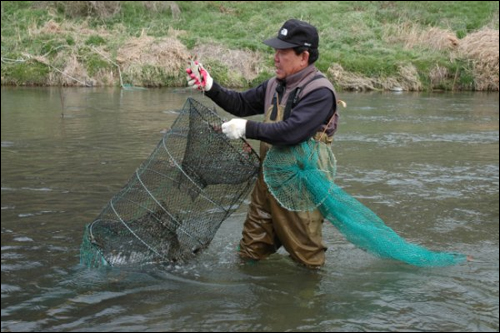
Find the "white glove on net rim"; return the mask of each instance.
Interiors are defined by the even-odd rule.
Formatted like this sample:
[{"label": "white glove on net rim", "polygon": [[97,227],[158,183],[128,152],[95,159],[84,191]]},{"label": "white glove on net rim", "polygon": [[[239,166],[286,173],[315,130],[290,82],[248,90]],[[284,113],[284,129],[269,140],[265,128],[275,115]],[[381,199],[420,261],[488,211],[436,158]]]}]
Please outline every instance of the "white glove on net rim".
[{"label": "white glove on net rim", "polygon": [[240,119],[236,118],[222,124],[222,132],[230,139],[237,139],[241,138],[245,136],[247,120],[245,119]]}]

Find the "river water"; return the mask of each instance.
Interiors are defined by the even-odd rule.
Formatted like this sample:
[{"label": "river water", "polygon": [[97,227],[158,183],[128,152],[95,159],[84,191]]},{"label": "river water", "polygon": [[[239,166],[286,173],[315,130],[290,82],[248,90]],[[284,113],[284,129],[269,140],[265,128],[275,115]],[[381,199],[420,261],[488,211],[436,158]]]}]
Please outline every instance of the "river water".
[{"label": "river water", "polygon": [[88,269],[79,265],[79,249],[85,225],[94,219],[112,196],[125,184],[138,166],[151,152],[176,117],[187,97],[195,97],[210,105],[208,99],[187,90],[155,89],[133,91],[85,88],[18,88],[2,87],[1,92],[1,231],[2,331],[429,331],[499,331],[499,93],[341,93],[348,106],[342,112],[339,132],[332,148],[338,160],[337,184],[375,212],[392,228],[408,240],[436,250],[461,252],[474,256],[474,261],[451,267],[419,268],[374,257],[352,246],[327,222],[324,227],[324,238],[328,246],[326,266],[314,273],[293,263],[284,250],[255,265],[241,265],[235,253],[245,216],[248,201],[222,225],[209,248],[188,264],[118,268]]}]

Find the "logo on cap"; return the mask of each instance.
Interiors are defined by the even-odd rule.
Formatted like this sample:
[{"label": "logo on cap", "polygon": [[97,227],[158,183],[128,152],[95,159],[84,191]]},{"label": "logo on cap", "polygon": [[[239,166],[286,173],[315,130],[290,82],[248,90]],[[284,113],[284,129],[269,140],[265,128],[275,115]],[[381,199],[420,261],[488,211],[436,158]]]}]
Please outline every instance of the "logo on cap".
[{"label": "logo on cap", "polygon": [[286,36],[287,36],[288,32],[289,31],[285,28],[283,28],[280,33],[281,35]]}]

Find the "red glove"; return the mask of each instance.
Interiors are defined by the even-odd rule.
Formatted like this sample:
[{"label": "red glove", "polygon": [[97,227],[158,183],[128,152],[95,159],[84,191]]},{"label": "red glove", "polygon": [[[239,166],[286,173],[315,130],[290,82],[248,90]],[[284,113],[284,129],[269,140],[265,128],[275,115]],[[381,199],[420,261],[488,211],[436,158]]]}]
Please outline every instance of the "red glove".
[{"label": "red glove", "polygon": [[197,61],[192,61],[189,67],[186,69],[188,85],[195,89],[205,91],[209,91],[213,84],[213,80],[208,71],[204,68],[202,64]]}]

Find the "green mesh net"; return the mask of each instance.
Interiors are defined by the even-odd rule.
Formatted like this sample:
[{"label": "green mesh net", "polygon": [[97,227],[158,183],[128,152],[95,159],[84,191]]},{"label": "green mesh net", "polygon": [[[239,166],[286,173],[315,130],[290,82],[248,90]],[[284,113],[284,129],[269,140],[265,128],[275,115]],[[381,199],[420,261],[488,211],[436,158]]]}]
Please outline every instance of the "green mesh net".
[{"label": "green mesh net", "polygon": [[334,161],[333,154],[327,145],[313,140],[310,140],[296,146],[284,147],[273,146],[267,154],[263,164],[264,179],[271,193],[280,203],[284,207],[290,210],[307,210],[317,207],[326,219],[330,221],[351,243],[380,257],[398,260],[412,265],[428,267],[452,265],[465,261],[467,256],[459,253],[441,252],[431,251],[421,246],[408,242],[399,236],[390,228],[372,211],[333,183],[332,175],[336,172],[330,163],[331,171],[325,170],[325,161]]},{"label": "green mesh net", "polygon": [[245,140],[228,140],[220,130],[222,121],[216,113],[192,98],[188,98],[177,119],[149,157],[137,170],[123,189],[114,196],[96,219],[86,226],[80,251],[81,263],[90,267],[143,264],[154,262],[171,262],[186,261],[208,246],[223,221],[240,206],[257,178],[259,167],[259,157]]},{"label": "green mesh net", "polygon": [[[323,203],[335,186],[334,181],[336,170],[336,160],[329,146],[325,144],[318,144],[313,150],[309,143],[295,146],[292,148],[285,148],[273,147],[266,157],[264,166],[264,178],[270,189],[272,194],[282,206],[291,211],[309,211],[315,209]],[[319,198],[316,191],[311,191],[306,180],[308,175],[311,171],[318,173],[327,181],[320,184],[324,191]],[[314,166],[308,161],[315,161]],[[283,163],[291,163],[286,165]]]}]

